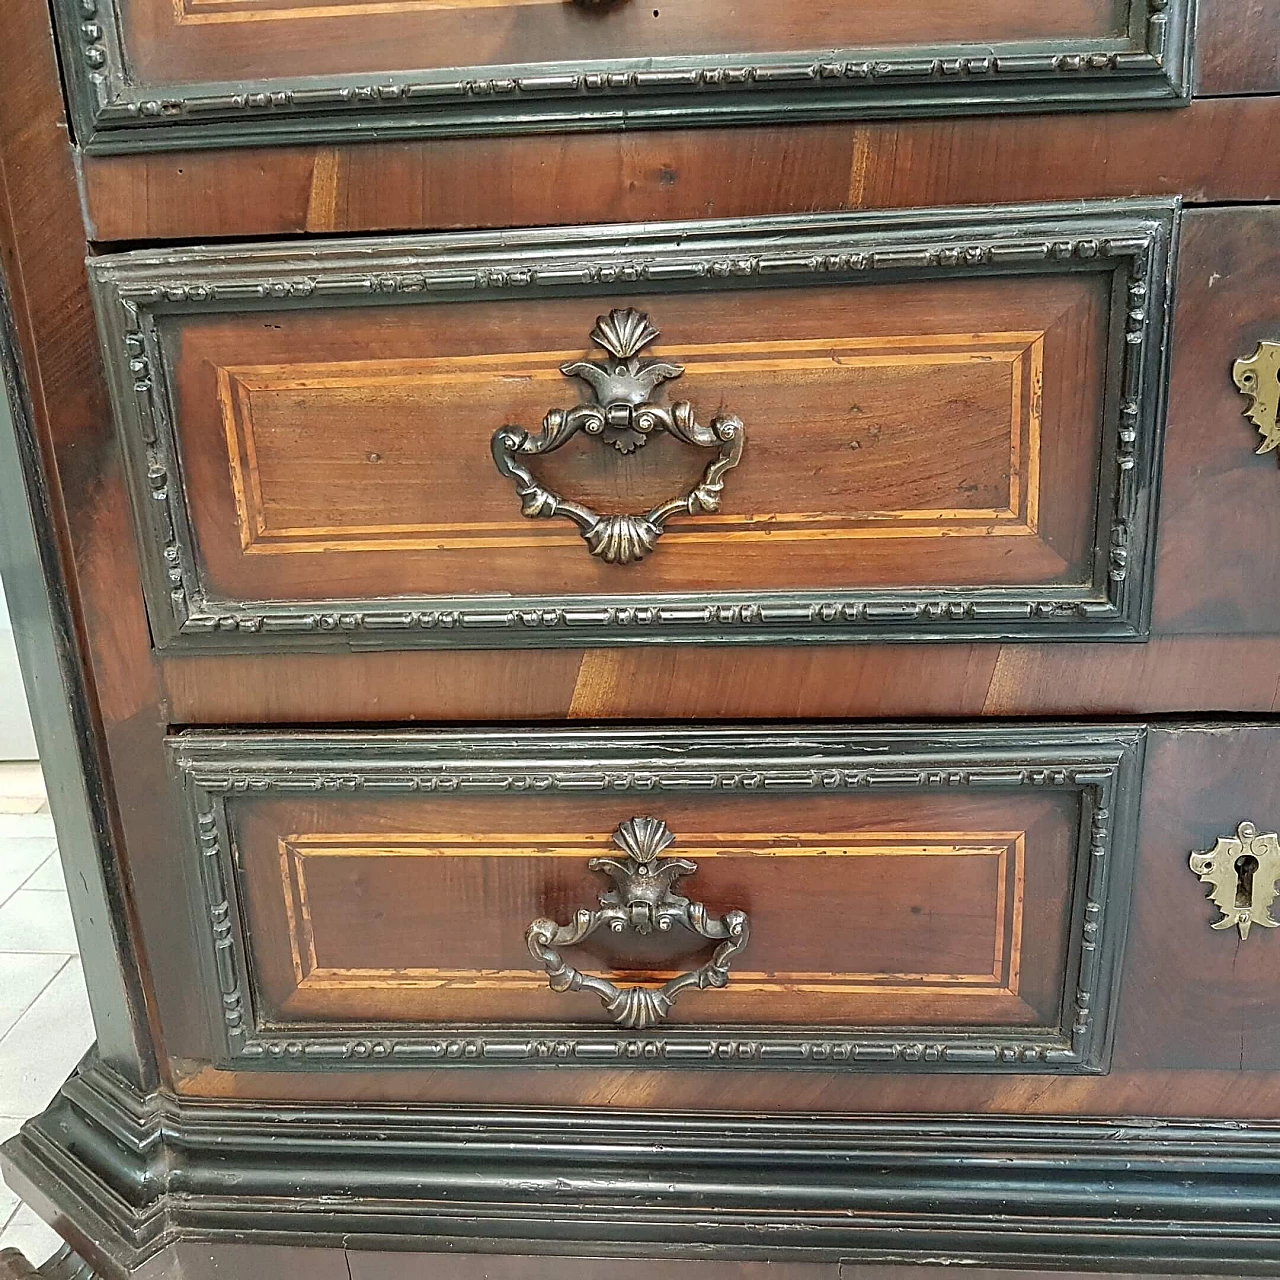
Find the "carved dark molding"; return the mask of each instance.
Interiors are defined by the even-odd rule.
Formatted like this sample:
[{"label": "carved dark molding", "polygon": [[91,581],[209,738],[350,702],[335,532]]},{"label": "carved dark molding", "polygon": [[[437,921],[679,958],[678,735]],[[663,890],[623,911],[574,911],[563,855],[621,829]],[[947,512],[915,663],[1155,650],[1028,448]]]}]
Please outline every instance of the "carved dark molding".
[{"label": "carved dark molding", "polygon": [[[149,613],[157,645],[201,649],[503,647],[667,642],[1140,638],[1147,633],[1154,558],[1155,500],[1161,461],[1172,264],[1179,207],[1177,201],[1109,201],[1088,205],[1049,205],[583,228],[132,253],[94,258],[90,265],[117,415],[143,540]],[[963,591],[725,592],[625,596],[433,597],[386,602],[323,600],[298,604],[245,603],[207,597],[196,561],[157,323],[165,315],[281,307],[389,305],[517,294],[532,297],[595,286],[624,285],[628,291],[868,281],[1028,273],[1107,272],[1114,282],[1113,358],[1119,374],[1108,382],[1094,580],[1085,587],[972,589]]]},{"label": "carved dark molding", "polygon": [[[200,912],[209,922],[205,942],[207,1000],[228,1067],[296,1070],[375,1067],[524,1065],[598,1066],[609,1063],[789,1069],[1058,1072],[1105,1072],[1110,1052],[1113,995],[1123,946],[1144,730],[1132,727],[1096,729],[1041,725],[920,730],[821,729],[685,731],[298,734],[185,732],[168,739],[171,758],[187,799]],[[1014,790],[1027,787],[1078,792],[1082,814],[1066,984],[1058,1029],[977,1028],[936,1030],[665,1026],[644,1033],[573,1027],[438,1024],[311,1028],[291,1034],[260,1025],[253,1012],[253,985],[237,903],[237,868],[228,810],[240,795],[318,793],[421,794],[474,792],[497,796],[549,791],[643,793],[653,805],[661,794],[768,790],[772,793],[874,788],[878,791]]]},{"label": "carved dark molding", "polygon": [[195,1240],[210,1253],[226,1242],[417,1252],[426,1271],[432,1251],[809,1262],[950,1262],[959,1270],[988,1266],[1031,1269],[1274,1276],[1280,1265],[1280,1125],[1274,1122],[955,1116],[676,1115],[655,1111],[245,1103],[141,1095],[90,1058],[44,1112],[3,1146],[4,1175],[34,1201],[74,1213],[83,1252],[100,1274],[119,1280],[176,1241]]},{"label": "carved dark molding", "polygon": [[585,63],[488,66],[343,77],[151,85],[135,81],[115,5],[106,0],[54,0],[55,17],[68,74],[76,136],[87,151],[104,153],[286,142],[650,127],[798,119],[867,118],[924,114],[1181,104],[1187,101],[1195,0],[1128,0],[1125,30],[1110,39],[1027,41],[990,44],[623,59]]}]

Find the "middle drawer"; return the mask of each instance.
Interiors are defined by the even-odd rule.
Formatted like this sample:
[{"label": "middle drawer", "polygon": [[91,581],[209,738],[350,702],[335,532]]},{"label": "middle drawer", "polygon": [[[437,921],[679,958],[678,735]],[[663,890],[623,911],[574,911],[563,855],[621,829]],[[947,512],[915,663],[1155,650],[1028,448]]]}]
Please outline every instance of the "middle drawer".
[{"label": "middle drawer", "polygon": [[1148,628],[1175,203],[1135,202],[787,218],[138,252],[91,262],[117,411],[142,529],[152,629],[160,647],[184,650],[533,646],[666,641],[1142,637]]}]

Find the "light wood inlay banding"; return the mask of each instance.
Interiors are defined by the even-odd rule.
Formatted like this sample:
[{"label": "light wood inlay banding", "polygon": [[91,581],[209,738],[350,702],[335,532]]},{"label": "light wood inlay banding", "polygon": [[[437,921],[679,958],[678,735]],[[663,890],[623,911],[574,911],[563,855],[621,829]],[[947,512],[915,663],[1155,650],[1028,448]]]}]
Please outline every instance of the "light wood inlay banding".
[{"label": "light wood inlay banding", "polygon": [[[673,520],[665,544],[966,537],[1033,537],[1038,533],[1044,335],[1033,331],[989,334],[699,344],[657,352],[685,363],[687,371],[671,394],[713,404],[747,375],[771,374],[817,388],[828,396],[853,395],[859,371],[896,368],[927,378],[957,367],[993,366],[1007,369],[1009,406],[1008,501],[995,507],[944,507],[850,511],[818,510],[734,514],[730,497],[723,513]],[[544,386],[546,407],[573,402],[574,392],[558,368],[582,354],[571,350],[381,361],[222,367],[218,371],[218,391],[243,550],[252,555],[403,550],[576,546],[581,540],[574,530],[536,525],[517,516],[509,520],[426,519],[413,523],[361,524],[325,523],[321,511],[313,524],[281,523],[273,512],[277,494],[256,437],[264,414],[279,420],[311,396],[366,397],[372,406],[380,395],[421,395],[424,416],[466,411],[468,394],[480,395],[503,379]]]},{"label": "light wood inlay banding", "polygon": [[[800,834],[786,837],[757,833],[702,833],[681,843],[681,852],[698,861],[716,858],[990,858],[996,863],[990,970],[983,972],[774,972],[735,970],[729,993],[776,993],[1018,996],[1025,872],[1025,832],[923,832]],[[359,968],[324,963],[309,898],[307,865],[318,859],[578,859],[582,864],[613,849],[608,837],[550,833],[525,836],[434,834],[337,833],[288,835],[279,840],[280,869],[295,980],[299,989],[340,990],[399,989],[477,991],[541,990],[546,980],[537,968],[484,970],[437,967]],[[630,982],[657,986],[677,971],[664,969],[621,970]]]},{"label": "light wood inlay banding", "polygon": [[425,13],[448,11],[503,8],[558,4],[564,0],[366,0],[337,0],[333,3],[301,3],[294,5],[273,0],[173,0],[175,22],[180,26],[253,23],[264,21],[294,21],[318,18],[355,18],[376,15]]}]

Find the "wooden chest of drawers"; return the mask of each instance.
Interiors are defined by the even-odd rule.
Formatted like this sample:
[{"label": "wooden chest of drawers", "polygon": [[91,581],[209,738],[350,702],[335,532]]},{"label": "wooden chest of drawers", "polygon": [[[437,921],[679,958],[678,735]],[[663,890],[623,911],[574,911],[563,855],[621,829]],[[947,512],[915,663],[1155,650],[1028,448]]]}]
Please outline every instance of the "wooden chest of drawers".
[{"label": "wooden chest of drawers", "polygon": [[1116,1272],[1269,1275],[1280,1267],[1280,1048],[1272,906],[1280,881],[1280,308],[1280,8],[1264,0],[763,4],[435,0],[54,0],[16,0],[0,65],[0,231],[9,311],[2,338],[14,428],[0,439],[7,592],[15,604],[98,1031],[97,1049],[2,1153],[6,1177],[70,1242],[45,1276],[589,1279],[608,1275],[900,1280],[961,1264],[977,1275]]}]

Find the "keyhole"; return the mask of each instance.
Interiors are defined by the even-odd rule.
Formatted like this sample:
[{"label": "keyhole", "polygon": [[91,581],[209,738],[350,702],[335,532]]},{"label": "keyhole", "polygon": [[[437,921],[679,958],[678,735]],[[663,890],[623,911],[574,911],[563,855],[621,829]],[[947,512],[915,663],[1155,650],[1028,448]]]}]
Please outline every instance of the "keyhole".
[{"label": "keyhole", "polygon": [[1257,858],[1249,854],[1245,854],[1238,858],[1234,865],[1238,878],[1236,904],[1237,908],[1247,908],[1252,906],[1253,892],[1253,879],[1259,864]]}]

